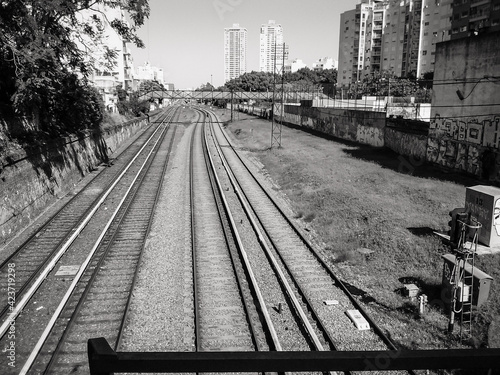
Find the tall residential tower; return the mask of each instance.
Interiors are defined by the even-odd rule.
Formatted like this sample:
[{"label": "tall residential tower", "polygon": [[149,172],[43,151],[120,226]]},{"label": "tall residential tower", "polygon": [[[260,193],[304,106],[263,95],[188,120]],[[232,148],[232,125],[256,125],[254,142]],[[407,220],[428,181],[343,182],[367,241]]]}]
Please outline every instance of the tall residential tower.
[{"label": "tall residential tower", "polygon": [[281,72],[283,65],[283,61],[287,54],[287,47],[284,47],[283,34],[283,30],[281,24],[276,24],[274,20],[270,20],[267,24],[262,24],[260,31],[260,48],[259,71],[264,72],[273,72],[276,66],[276,72]]},{"label": "tall residential tower", "polygon": [[239,26],[239,24],[233,24],[233,27],[227,28],[224,29],[224,82],[225,82],[238,77],[246,72],[246,51],[247,29]]},{"label": "tall residential tower", "polygon": [[411,76],[420,78],[423,74],[434,70],[435,51],[436,43],[450,39],[451,29],[452,0],[361,0],[356,9],[342,13],[341,17],[338,82],[344,86],[363,79],[364,75],[370,75],[384,70],[391,71],[397,76],[404,77]]}]

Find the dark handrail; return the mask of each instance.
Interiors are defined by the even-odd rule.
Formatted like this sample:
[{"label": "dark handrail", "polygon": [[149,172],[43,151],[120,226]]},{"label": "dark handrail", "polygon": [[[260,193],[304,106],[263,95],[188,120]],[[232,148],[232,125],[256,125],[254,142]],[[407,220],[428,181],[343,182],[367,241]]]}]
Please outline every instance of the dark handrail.
[{"label": "dark handrail", "polygon": [[106,375],[115,372],[122,373],[145,372],[181,373],[216,372],[257,372],[364,371],[378,371],[422,369],[500,369],[500,349],[450,349],[428,350],[366,351],[341,351],[321,352],[317,351],[227,352],[115,352],[104,338],[88,339],[88,356],[91,375]]}]

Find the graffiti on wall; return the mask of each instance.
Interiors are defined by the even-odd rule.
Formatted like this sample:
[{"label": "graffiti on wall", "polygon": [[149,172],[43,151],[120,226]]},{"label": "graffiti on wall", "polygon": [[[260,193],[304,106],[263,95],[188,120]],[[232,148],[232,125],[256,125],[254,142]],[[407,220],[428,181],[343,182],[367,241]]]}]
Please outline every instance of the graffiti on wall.
[{"label": "graffiti on wall", "polygon": [[456,119],[452,118],[443,118],[437,115],[432,120],[430,126],[430,136],[434,138],[446,138],[478,145],[500,149],[500,116],[481,116],[481,119],[474,117]]},{"label": "graffiti on wall", "polygon": [[427,160],[444,166],[450,168],[461,170],[473,174],[478,175],[480,171],[480,164],[479,151],[476,146],[471,144],[459,143],[453,140],[429,138],[427,146]]},{"label": "graffiti on wall", "polygon": [[384,145],[401,155],[417,157],[420,160],[425,160],[427,149],[427,137],[428,136],[402,132],[389,127],[384,130]]},{"label": "graffiti on wall", "polygon": [[384,147],[384,133],[382,129],[366,126],[358,125],[357,130],[356,141],[364,144],[368,144],[372,146],[379,147]]},{"label": "graffiti on wall", "polygon": [[427,153],[427,160],[447,167],[464,171],[472,174],[479,175],[484,174],[485,169],[492,169],[487,174],[497,174],[499,170],[495,165],[496,163],[495,156],[490,157],[491,161],[487,162],[482,159],[487,159],[486,154],[488,153],[493,154],[485,148],[500,150],[500,116],[486,116],[462,118],[458,119],[450,118],[441,118],[438,114],[431,122],[429,130],[429,135]]}]

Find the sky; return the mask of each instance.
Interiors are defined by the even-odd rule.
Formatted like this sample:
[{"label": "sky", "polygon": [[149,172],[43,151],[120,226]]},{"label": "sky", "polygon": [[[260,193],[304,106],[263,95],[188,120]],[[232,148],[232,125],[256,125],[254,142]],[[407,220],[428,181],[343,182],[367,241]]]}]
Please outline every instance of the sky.
[{"label": "sky", "polygon": [[151,65],[163,69],[165,82],[174,83],[176,89],[193,89],[210,82],[216,87],[223,85],[224,67],[223,51],[224,43],[224,29],[236,24],[247,29],[247,71],[259,71],[259,35],[261,25],[273,20],[282,25],[285,44],[289,45],[289,59],[300,59],[310,67],[313,62],[323,57],[338,59],[340,13],[353,9],[360,0],[169,0],[149,0],[151,12],[150,17],[137,33],[146,46],[143,50],[130,45],[135,67],[149,61]]}]

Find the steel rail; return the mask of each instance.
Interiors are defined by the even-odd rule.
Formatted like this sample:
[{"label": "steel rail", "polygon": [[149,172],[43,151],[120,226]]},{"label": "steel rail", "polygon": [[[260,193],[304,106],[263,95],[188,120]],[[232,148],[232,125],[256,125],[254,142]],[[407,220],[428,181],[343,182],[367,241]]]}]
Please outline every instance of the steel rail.
[{"label": "steel rail", "polygon": [[[104,251],[99,257],[99,262],[95,265],[91,276],[81,296],[61,337],[60,338],[51,358],[48,363],[44,372],[49,374],[54,364],[54,358],[56,358],[64,342],[69,334],[78,314],[80,313],[82,306],[86,299],[101,267],[112,246],[117,235],[119,226],[125,220],[130,208],[138,193],[139,189],[136,189],[131,195],[128,202],[125,202],[122,208],[122,213],[115,225],[117,227],[110,238]],[[127,315],[132,293],[129,293],[125,306],[125,311],[122,318],[114,347],[114,351],[118,349],[119,342],[121,338],[122,331]],[[152,151],[156,148],[156,154],[159,149],[155,147],[160,144],[168,131],[168,125],[175,116],[178,110],[178,107],[167,122],[167,126],[164,131],[160,136],[156,144]],[[147,169],[138,182],[141,185],[152,163],[154,155],[146,161]],[[137,277],[138,270],[137,266],[131,282],[130,291],[132,291]],[[172,146],[176,128],[174,132],[172,137],[167,155],[167,161]],[[139,257],[136,264],[139,265],[143,254],[143,244],[141,248]],[[161,174],[160,181],[162,181],[166,170],[167,162],[166,162]],[[160,191],[158,188],[153,205],[155,207]],[[151,217],[148,221],[148,226],[146,230],[146,235],[149,231],[151,226]],[[166,121],[167,115],[161,120],[160,127]],[[155,214],[153,209],[151,215]],[[138,171],[138,176],[142,172]]]},{"label": "steel rail", "polygon": [[[247,273],[249,275],[250,283],[256,296],[259,307],[264,319],[265,325],[272,339],[272,345],[276,351],[281,351],[283,350],[277,334],[273,324],[257,281],[249,261],[248,256],[245,250],[239,233],[236,228],[235,220],[226,197],[222,192],[221,197],[228,215],[229,220],[234,231],[235,238],[238,245],[238,249]],[[217,184],[219,191],[223,192],[222,186],[220,181],[216,174]],[[211,165],[215,168],[213,159],[211,153],[208,153]],[[221,153],[214,138],[214,142],[218,153]],[[208,145],[208,141],[205,137],[205,141]],[[224,161],[221,158],[221,160],[224,165]],[[213,132],[212,137],[213,139]]]},{"label": "steel rail", "polygon": [[[250,315],[251,305],[247,298],[244,297],[243,277],[238,270],[236,264],[237,263],[236,256],[231,249],[230,238],[234,238],[236,229],[230,226],[227,229],[226,225],[222,225],[222,227],[228,248],[229,253],[240,294],[248,321],[251,332],[252,339],[254,347],[259,351],[263,350],[262,344],[257,339],[257,328],[254,320]],[[202,144],[205,158],[205,163],[209,177],[213,194],[215,199],[217,202],[218,211],[221,222],[226,222],[230,223],[228,218],[228,214],[225,210],[224,204],[222,200],[222,192],[219,178],[216,173],[215,165],[211,163],[210,155],[208,147],[207,131],[206,120],[203,127],[203,140]],[[251,288],[251,284],[249,284],[252,297],[256,298],[255,291]],[[210,116],[207,117],[210,125],[212,121]],[[236,248],[239,244],[235,242]],[[269,335],[266,331],[266,337]]]},{"label": "steel rail", "polygon": [[[330,333],[314,305],[301,286],[299,282],[280,251],[278,251],[279,247],[276,242],[265,228],[264,224],[253,208],[250,203],[249,204],[253,213],[265,233],[267,238],[276,251],[281,263],[295,286],[301,298],[304,300],[314,319],[319,326],[327,342],[328,342],[332,349],[338,350],[335,340]],[[245,191],[241,189],[243,195],[247,202],[250,202]],[[277,266],[277,262],[272,255],[270,251],[273,266]],[[262,185],[258,185],[261,190],[265,192],[267,197],[269,196]],[[247,168],[248,173],[253,176],[252,172]],[[243,165],[242,159],[239,158],[240,161]]]},{"label": "steel rail", "polygon": [[253,209],[252,209],[247,201],[245,194],[241,188],[238,181],[221,150],[219,150],[220,157],[224,160],[224,168],[225,168],[235,192],[239,199],[246,214],[249,219],[261,245],[265,252],[273,268],[278,275],[280,283],[285,289],[294,307],[296,312],[300,316],[301,321],[316,349],[323,352],[325,350],[301,305],[286,278],[284,273],[275,258],[269,246],[266,241],[264,236],[252,214]]},{"label": "steel rail", "polygon": [[[131,292],[127,298],[127,299],[125,312],[122,319],[118,333],[117,339],[115,345],[115,350],[117,350],[121,344],[122,334],[123,336],[123,330],[127,319],[132,296]],[[163,184],[163,182],[166,172],[170,158],[170,155],[172,150],[176,132],[178,128],[174,128],[174,133],[170,142],[164,167],[161,174],[160,180]],[[153,205],[153,207],[157,207],[161,192],[161,184],[159,190],[157,190]],[[131,291],[133,291],[136,283],[137,279],[138,272],[135,272],[132,280],[131,287]],[[152,220],[150,220],[146,230],[146,235],[150,232],[152,224]],[[140,266],[142,258],[144,252],[142,250],[137,263]]]},{"label": "steel rail", "polygon": [[[79,269],[63,298],[53,314],[50,320],[22,368],[19,374],[22,375],[26,374],[30,368],[53,327],[56,321],[84,273],[91,260],[109,228],[120,210],[133,186],[147,163],[161,137],[161,135],[155,142],[152,148],[149,152],[146,159],[137,172],[133,180],[130,184],[125,194],[120,201],[117,207],[104,227],[85,260]],[[129,168],[131,164],[129,164],[118,180],[112,185],[114,187]],[[146,147],[147,143],[146,143],[133,159],[132,163],[139,155],[142,150]],[[160,129],[161,125],[156,129],[154,135]],[[150,141],[152,137],[147,140]]]},{"label": "steel rail", "polygon": [[[191,136],[189,147],[190,147],[189,174],[189,183],[190,189],[189,193],[190,207],[191,238],[191,246],[193,289],[194,316],[195,330],[195,334],[194,336],[196,351],[201,351],[201,341],[198,336],[200,329],[200,316],[199,291],[199,282],[196,271],[198,266],[197,264],[196,243],[196,231],[195,227],[196,223],[195,219],[194,194],[194,142],[196,131],[200,123],[197,121]],[[200,112],[199,119],[202,116]]]}]

